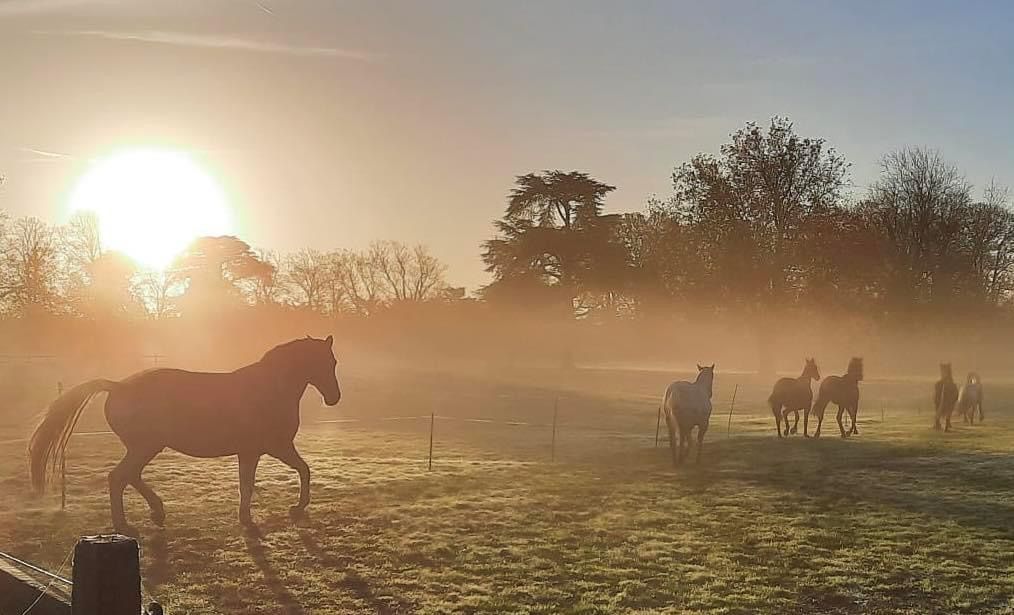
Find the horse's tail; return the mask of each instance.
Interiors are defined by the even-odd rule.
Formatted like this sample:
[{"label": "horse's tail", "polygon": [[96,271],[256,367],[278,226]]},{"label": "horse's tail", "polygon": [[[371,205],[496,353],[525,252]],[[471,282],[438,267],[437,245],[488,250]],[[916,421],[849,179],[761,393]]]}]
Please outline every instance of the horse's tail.
[{"label": "horse's tail", "polygon": [[64,455],[67,442],[83,410],[92,397],[101,392],[112,390],[118,384],[110,380],[96,379],[74,387],[51,403],[42,420],[33,433],[28,446],[29,466],[32,487],[39,492],[44,490],[50,474],[63,463]]}]

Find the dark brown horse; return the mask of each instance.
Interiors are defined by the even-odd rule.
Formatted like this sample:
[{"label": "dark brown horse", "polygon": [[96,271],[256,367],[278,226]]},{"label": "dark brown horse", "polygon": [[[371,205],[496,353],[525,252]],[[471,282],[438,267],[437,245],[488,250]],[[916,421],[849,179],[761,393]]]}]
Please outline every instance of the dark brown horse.
[{"label": "dark brown horse", "polygon": [[[784,437],[797,432],[801,409],[808,412],[812,406],[813,396],[811,386],[811,380],[820,380],[820,373],[814,359],[807,358],[801,375],[797,378],[781,378],[775,383],[773,391],[768,400],[770,406],[776,422],[776,427],[779,437],[783,436],[781,424],[784,420]],[[789,412],[795,412],[795,421],[790,431],[788,417]]]},{"label": "dark brown horse", "polygon": [[326,404],[333,407],[341,399],[331,335],[325,340],[307,338],[286,343],[267,352],[260,361],[229,373],[206,373],[167,369],[155,369],[137,373],[119,382],[99,379],[77,386],[53,402],[29,443],[30,474],[34,488],[44,490],[49,473],[62,463],[66,444],[83,410],[92,397],[101,392],[109,393],[104,407],[107,422],[126,447],[126,454],[109,475],[110,500],[113,525],[119,531],[133,533],[126,521],[123,506],[123,495],[126,485],[133,485],[148,503],[154,523],[162,525],[166,516],[161,498],[142,480],[142,469],[166,447],[194,457],[207,458],[237,455],[239,463],[240,485],[240,521],[252,525],[250,509],[257,465],[262,455],[269,454],[298,472],[300,479],[299,502],[289,512],[300,514],[310,502],[310,470],[292,442],[299,427],[299,400],[309,384],[320,392]]},{"label": "dark brown horse", "polygon": [[944,419],[944,431],[951,431],[951,419],[959,394],[958,389],[953,379],[952,367],[950,363],[941,363],[940,368],[940,379],[935,383],[934,392],[934,400],[935,418],[934,429],[941,430],[941,419]]},{"label": "dark brown horse", "polygon": [[[817,399],[813,405],[812,411],[817,417],[818,423],[813,437],[819,437],[826,407],[830,403],[834,403],[838,406],[837,421],[843,438],[847,437],[852,434],[858,434],[856,417],[858,412],[859,394],[858,384],[863,378],[863,359],[855,357],[850,360],[846,374],[841,376],[830,376],[822,381],[819,390]],[[847,432],[842,421],[843,414],[846,410],[850,414],[852,425]],[[808,421],[810,410],[805,410],[804,415],[804,436],[808,436]]]}]

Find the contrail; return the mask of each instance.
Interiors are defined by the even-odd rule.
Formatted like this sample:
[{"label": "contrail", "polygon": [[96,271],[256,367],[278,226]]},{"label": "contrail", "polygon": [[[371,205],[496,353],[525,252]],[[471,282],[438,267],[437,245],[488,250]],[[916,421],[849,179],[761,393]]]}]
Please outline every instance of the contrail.
[{"label": "contrail", "polygon": [[260,10],[269,15],[274,16],[274,11],[262,3],[256,0],[252,1]]}]

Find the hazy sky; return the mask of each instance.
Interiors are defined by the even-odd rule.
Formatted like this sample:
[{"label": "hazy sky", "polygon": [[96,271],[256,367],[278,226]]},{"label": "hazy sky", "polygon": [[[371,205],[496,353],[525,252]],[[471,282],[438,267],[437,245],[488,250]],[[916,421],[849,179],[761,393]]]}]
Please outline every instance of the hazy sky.
[{"label": "hazy sky", "polygon": [[0,207],[62,223],[67,192],[90,158],[125,144],[169,145],[195,151],[228,189],[241,216],[240,234],[252,244],[273,249],[359,247],[378,237],[425,243],[450,265],[450,281],[473,288],[484,281],[478,244],[489,235],[515,175],[546,168],[580,169],[619,187],[609,200],[610,210],[640,209],[649,195],[669,192],[671,168],[699,151],[715,151],[743,122],[787,114],[804,134],[825,137],[853,162],[856,184],[869,184],[883,152],[909,144],[939,148],[979,186],[992,177],[1014,184],[1014,34],[1014,4],[1007,2],[873,2],[423,1],[169,0],[0,0],[0,172],[9,178],[0,195]]}]

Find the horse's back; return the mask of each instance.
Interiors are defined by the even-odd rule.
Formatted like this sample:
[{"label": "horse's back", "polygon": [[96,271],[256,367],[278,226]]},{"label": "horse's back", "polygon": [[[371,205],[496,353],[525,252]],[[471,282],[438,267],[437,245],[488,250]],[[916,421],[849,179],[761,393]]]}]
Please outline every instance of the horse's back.
[{"label": "horse's back", "polygon": [[255,378],[244,377],[240,372],[194,372],[178,369],[160,368],[139,372],[121,381],[109,395],[105,409],[107,422],[129,448],[136,443],[151,448],[169,447],[193,456],[208,457],[236,454],[244,443],[262,439],[262,433],[268,430],[282,437],[298,429],[298,413],[293,425],[272,425],[273,416],[262,413],[265,396],[264,383]]},{"label": "horse's back", "polygon": [[666,391],[664,403],[666,408],[676,416],[678,421],[682,423],[688,422],[694,424],[705,422],[709,419],[712,408],[711,400],[703,388],[692,383],[684,381],[676,381],[669,385]]},{"label": "horse's back", "polygon": [[981,396],[981,385],[977,383],[970,383],[962,386],[958,398],[959,404],[963,406],[978,403]]}]

